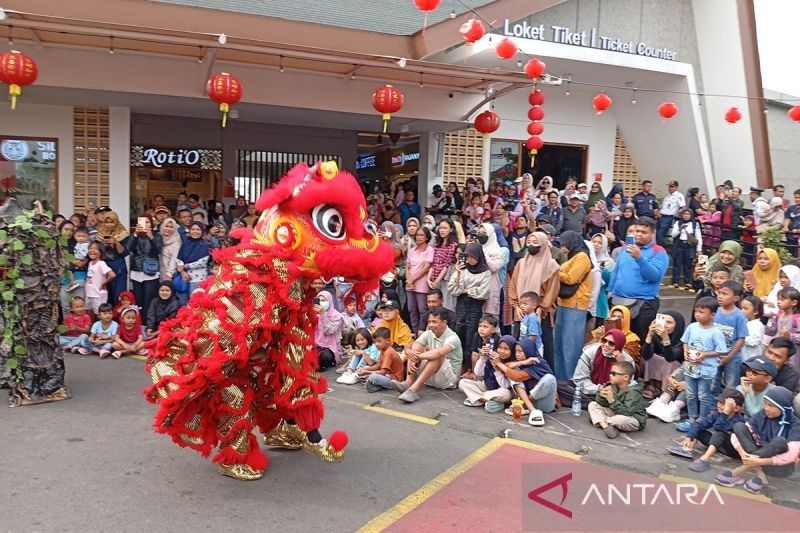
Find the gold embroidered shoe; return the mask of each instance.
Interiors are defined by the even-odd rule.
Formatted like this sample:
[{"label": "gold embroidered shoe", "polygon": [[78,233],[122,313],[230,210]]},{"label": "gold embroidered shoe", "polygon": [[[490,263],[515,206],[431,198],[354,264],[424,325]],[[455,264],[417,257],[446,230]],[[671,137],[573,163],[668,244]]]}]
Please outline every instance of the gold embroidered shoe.
[{"label": "gold embroidered shoe", "polygon": [[302,449],[307,435],[296,425],[287,423],[285,420],[281,420],[278,425],[264,436],[264,443],[266,446],[293,450]]},{"label": "gold embroidered shoe", "polygon": [[240,480],[255,480],[260,479],[263,475],[263,471],[255,469],[245,464],[236,464],[228,465],[220,463],[218,467],[218,471],[220,474]]},{"label": "gold embroidered shoe", "polygon": [[312,443],[306,440],[303,445],[304,450],[320,458],[326,462],[342,462],[344,459],[344,449],[337,451],[324,439],[318,443]]}]

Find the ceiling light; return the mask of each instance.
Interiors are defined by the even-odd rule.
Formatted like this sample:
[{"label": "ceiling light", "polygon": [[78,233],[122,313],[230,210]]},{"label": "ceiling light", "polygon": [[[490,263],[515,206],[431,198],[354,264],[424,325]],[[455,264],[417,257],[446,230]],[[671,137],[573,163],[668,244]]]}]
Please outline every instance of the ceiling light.
[{"label": "ceiling light", "polygon": [[455,19],[457,15],[455,9],[453,8],[450,13],[450,17],[451,19]]},{"label": "ceiling light", "polygon": [[517,67],[520,68],[523,66],[522,61],[521,59],[518,59],[516,65],[517,63]]},{"label": "ceiling light", "polygon": [[701,108],[703,107],[703,103],[702,98],[703,100],[703,95],[702,93],[698,95],[698,107]]},{"label": "ceiling light", "polygon": [[403,57],[404,58],[401,58],[396,62],[399,67],[401,68],[405,68],[407,64],[407,59]]},{"label": "ceiling light", "polygon": [[637,103],[636,96],[636,89],[633,89],[633,96],[632,94],[631,104],[635,105]]},{"label": "ceiling light", "polygon": [[5,12],[1,7],[0,10],[0,20],[4,20],[8,17],[7,16]]},{"label": "ceiling light", "polygon": [[419,83],[419,87],[422,88],[424,87],[423,78],[423,73],[420,73]]},{"label": "ceiling light", "polygon": [[112,35],[110,38],[110,43],[108,53],[113,55],[115,53],[113,37]]},{"label": "ceiling light", "polygon": [[202,47],[198,47],[199,49],[199,55],[196,62],[202,64],[204,60],[204,56],[203,49]]},{"label": "ceiling light", "polygon": [[12,33],[13,29],[13,26],[9,26],[8,38],[8,42],[9,46],[13,46],[14,44]]},{"label": "ceiling light", "polygon": [[285,72],[285,68],[283,63],[284,57],[282,56],[280,56],[279,61],[279,71],[281,72]]},{"label": "ceiling light", "polygon": [[227,37],[225,33],[220,33],[218,37],[218,41],[220,45],[225,45],[227,42]]}]

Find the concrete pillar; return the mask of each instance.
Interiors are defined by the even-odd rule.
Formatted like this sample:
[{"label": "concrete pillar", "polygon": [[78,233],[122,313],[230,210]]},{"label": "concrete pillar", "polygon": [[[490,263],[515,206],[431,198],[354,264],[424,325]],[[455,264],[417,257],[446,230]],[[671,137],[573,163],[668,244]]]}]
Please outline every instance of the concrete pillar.
[{"label": "concrete pillar", "polygon": [[110,207],[118,214],[120,221],[127,225],[130,218],[130,140],[131,136],[130,115],[130,107],[109,107],[109,199]]}]

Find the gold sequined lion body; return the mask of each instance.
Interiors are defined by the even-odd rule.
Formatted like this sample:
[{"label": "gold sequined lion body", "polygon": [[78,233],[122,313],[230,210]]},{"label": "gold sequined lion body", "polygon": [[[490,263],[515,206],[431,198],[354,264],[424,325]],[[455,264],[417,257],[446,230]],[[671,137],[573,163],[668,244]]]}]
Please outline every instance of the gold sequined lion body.
[{"label": "gold sequined lion body", "polygon": [[154,424],[156,432],[168,433],[177,445],[194,449],[208,457],[216,447],[220,448],[213,460],[220,463],[220,472],[242,479],[256,479],[267,468],[267,460],[253,431],[256,427],[276,445],[296,448],[303,447],[328,460],[341,459],[347,436],[334,434],[320,445],[305,441],[305,432],[318,430],[325,412],[319,396],[327,389],[326,379],[317,372],[318,356],[314,341],[317,319],[312,307],[313,294],[308,290],[311,279],[341,275],[354,282],[356,291],[370,290],[393,263],[392,249],[377,238],[373,227],[366,219],[366,205],[360,188],[352,174],[338,171],[334,163],[321,163],[309,169],[305,164],[295,166],[272,188],[264,192],[256,205],[263,213],[255,228],[234,233],[240,244],[214,252],[220,267],[218,275],[206,282],[205,292],[195,293],[175,318],[162,324],[156,339],[150,343],[150,357],[146,368],[154,383],[144,391],[148,400],[159,405]]}]

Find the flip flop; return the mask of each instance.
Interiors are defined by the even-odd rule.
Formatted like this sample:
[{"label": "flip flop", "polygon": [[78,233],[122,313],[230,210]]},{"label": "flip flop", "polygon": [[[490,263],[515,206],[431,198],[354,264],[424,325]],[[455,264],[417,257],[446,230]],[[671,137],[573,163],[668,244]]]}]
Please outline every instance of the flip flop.
[{"label": "flip flop", "polygon": [[688,450],[682,446],[678,445],[679,446],[672,446],[665,448],[669,453],[676,456],[688,459],[693,459],[693,454],[691,450]]},{"label": "flip flop", "polygon": [[530,413],[528,420],[529,424],[533,426],[544,426],[545,423],[542,411],[537,409],[533,409]]}]

